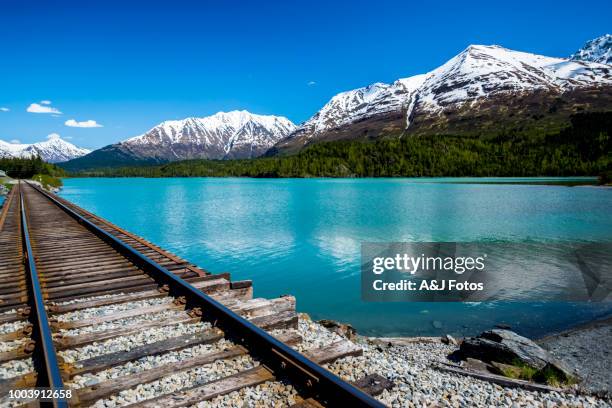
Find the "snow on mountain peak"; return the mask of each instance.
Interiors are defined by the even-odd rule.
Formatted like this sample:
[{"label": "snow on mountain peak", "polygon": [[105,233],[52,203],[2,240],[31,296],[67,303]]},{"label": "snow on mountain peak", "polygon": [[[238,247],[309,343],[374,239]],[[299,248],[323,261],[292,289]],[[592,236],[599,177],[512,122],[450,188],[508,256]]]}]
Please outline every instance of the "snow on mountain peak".
[{"label": "snow on mountain peak", "polygon": [[589,41],[580,49],[570,57],[571,60],[588,61],[611,65],[612,63],[612,34],[606,34],[604,35]]},{"label": "snow on mountain peak", "polygon": [[573,61],[511,50],[498,45],[471,45],[441,66],[427,73],[397,80],[393,84],[375,83],[365,87],[337,94],[313,116],[302,124],[294,136],[306,134],[309,138],[325,132],[381,114],[392,112],[403,112],[406,119],[406,127],[410,126],[411,116],[417,106],[422,110],[432,112],[441,111],[446,105],[467,103],[499,93],[524,92],[538,90],[552,90],[560,93],[580,86],[612,85],[612,72],[608,66],[594,62]]},{"label": "snow on mountain peak", "polygon": [[64,162],[84,155],[90,152],[90,150],[78,147],[64,140],[57,134],[54,133],[49,135],[45,141],[32,144],[11,143],[0,140],[0,158],[8,158],[12,157],[25,158],[39,156],[46,162],[55,163]]},{"label": "snow on mountain peak", "polygon": [[412,77],[398,80],[391,84],[375,83],[365,87],[337,94],[318,112],[310,119],[301,125],[300,129],[303,129],[314,135],[329,129],[339,127],[359,120],[363,118],[385,113],[404,108],[408,109],[415,92],[425,79],[425,75],[417,75]]},{"label": "snow on mountain peak", "polygon": [[284,117],[254,114],[244,110],[236,110],[228,112],[219,112],[213,115],[200,118],[192,117],[184,119],[164,121],[144,134],[124,141],[120,145],[135,152],[139,155],[145,157],[152,156],[168,160],[191,158],[210,158],[219,159],[227,157],[254,157],[264,152],[270,147],[293,131],[296,127],[290,120]]}]

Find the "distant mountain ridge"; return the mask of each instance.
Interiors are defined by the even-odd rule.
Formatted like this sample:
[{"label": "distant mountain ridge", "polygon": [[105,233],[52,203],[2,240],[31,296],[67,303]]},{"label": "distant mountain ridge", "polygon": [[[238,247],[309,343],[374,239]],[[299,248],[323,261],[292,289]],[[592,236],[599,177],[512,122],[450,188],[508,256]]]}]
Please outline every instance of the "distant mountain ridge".
[{"label": "distant mountain ridge", "polygon": [[320,110],[288,137],[269,150],[268,155],[296,152],[310,144],[325,141],[348,139],[373,139],[387,136],[400,137],[404,134],[438,134],[443,133],[479,135],[497,131],[546,125],[554,126],[556,122],[565,119],[578,110],[588,110],[603,107],[612,108],[612,67],[604,64],[555,58],[511,50],[498,46],[472,45],[438,68],[428,73],[398,80],[391,84],[376,83],[367,87],[341,93],[335,96]]},{"label": "distant mountain ridge", "polygon": [[97,150],[86,156],[67,164],[65,168],[99,167],[128,164],[132,162],[141,164],[156,163],[190,159],[240,159],[258,157],[277,142],[291,133],[296,127],[289,119],[277,116],[253,114],[244,110],[242,111],[221,112],[207,117],[165,121],[143,134]]},{"label": "distant mountain ridge", "polygon": [[9,158],[13,157],[20,158],[27,158],[36,156],[40,156],[45,161],[51,163],[59,163],[74,159],[90,153],[90,150],[78,147],[64,140],[58,135],[50,135],[46,141],[31,144],[11,143],[0,140],[0,158]]}]

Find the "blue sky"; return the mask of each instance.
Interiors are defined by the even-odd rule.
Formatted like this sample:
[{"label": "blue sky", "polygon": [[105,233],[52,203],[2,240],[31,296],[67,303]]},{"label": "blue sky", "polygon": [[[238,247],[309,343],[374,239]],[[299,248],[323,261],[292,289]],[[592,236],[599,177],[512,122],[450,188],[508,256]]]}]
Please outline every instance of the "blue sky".
[{"label": "blue sky", "polygon": [[[57,133],[80,146],[95,148],[140,134],[164,120],[209,115],[221,110],[246,109],[255,113],[283,115],[297,123],[307,119],[336,93],[379,81],[387,82],[434,69],[472,43],[501,45],[510,48],[553,56],[566,56],[582,46],[585,41],[611,31],[612,1],[568,2],[535,1],[500,4],[493,2],[436,2],[430,5],[399,1],[344,2],[287,0],[277,2],[197,1],[40,1],[0,0],[0,107],[10,111],[0,111],[0,140],[41,141],[50,133]],[[91,120],[103,126],[95,128],[70,127],[63,124],[70,119],[80,122]],[[25,112],[31,104],[38,104],[29,110],[59,110],[63,114]]]}]

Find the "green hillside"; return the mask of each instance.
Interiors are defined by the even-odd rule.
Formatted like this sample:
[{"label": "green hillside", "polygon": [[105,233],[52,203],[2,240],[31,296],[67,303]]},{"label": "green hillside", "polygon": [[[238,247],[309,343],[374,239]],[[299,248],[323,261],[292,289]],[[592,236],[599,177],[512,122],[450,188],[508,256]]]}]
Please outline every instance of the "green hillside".
[{"label": "green hillside", "polygon": [[504,134],[488,138],[447,135],[427,136],[415,136],[369,142],[351,141],[341,141],[316,144],[293,156],[221,161],[201,160],[180,161],[162,165],[103,168],[73,173],[78,176],[129,176],[162,177],[218,176],[275,177],[365,177],[474,176],[563,176],[596,175],[610,170],[612,165],[612,112],[576,114],[571,119],[571,125],[560,131],[547,134],[524,134],[519,136]]}]

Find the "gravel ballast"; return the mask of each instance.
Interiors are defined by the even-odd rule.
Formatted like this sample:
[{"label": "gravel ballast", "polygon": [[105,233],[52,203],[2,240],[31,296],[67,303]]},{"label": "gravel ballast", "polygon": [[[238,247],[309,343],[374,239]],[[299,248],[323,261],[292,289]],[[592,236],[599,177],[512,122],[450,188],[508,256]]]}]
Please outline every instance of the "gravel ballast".
[{"label": "gravel ballast", "polygon": [[137,360],[96,373],[89,373],[75,376],[68,385],[72,388],[80,388],[88,386],[92,386],[102,382],[124,376],[131,375],[160,366],[190,359],[195,357],[213,353],[225,351],[231,348],[234,344],[228,340],[222,339],[220,341],[210,344],[199,345],[181,350],[169,352],[161,355],[147,356]]},{"label": "gravel ballast", "polygon": [[60,314],[53,316],[60,322],[69,322],[94,318],[112,315],[116,313],[132,310],[137,310],[140,308],[172,303],[173,298],[167,297],[162,298],[155,298],[123,303],[114,304],[91,308]]},{"label": "gravel ballast", "polygon": [[139,401],[150,399],[174,392],[183,389],[201,385],[214,380],[235,374],[242,371],[252,368],[257,364],[250,356],[246,355],[230,359],[216,361],[216,362],[193,369],[181,372],[165,377],[160,380],[145,384],[142,384],[132,389],[123,391],[107,399],[97,401],[93,406],[96,407],[112,407],[129,405]]},{"label": "gravel ballast", "polygon": [[0,334],[5,334],[17,331],[18,330],[22,329],[28,324],[28,320],[20,320],[12,322],[1,324],[0,326]]},{"label": "gravel ballast", "polygon": [[33,363],[31,357],[26,359],[16,360],[10,361],[0,364],[0,379],[8,379],[21,376],[30,372],[33,371]]},{"label": "gravel ballast", "polygon": [[74,329],[62,329],[58,332],[64,336],[76,336],[88,333],[102,332],[122,328],[127,326],[131,326],[173,318],[177,319],[181,316],[181,312],[176,310],[168,310],[161,312],[148,314],[127,318],[114,320],[97,324]]},{"label": "gravel ballast", "polygon": [[192,407],[205,408],[209,407],[220,408],[233,408],[254,407],[258,408],[277,407],[287,407],[292,405],[297,402],[298,394],[294,387],[289,384],[277,381],[269,381],[254,387],[249,387],[224,395],[215,398],[209,401],[200,402]]},{"label": "gravel ballast", "polygon": [[99,343],[95,343],[82,347],[68,350],[60,351],[59,354],[67,363],[71,363],[105,354],[130,350],[136,347],[179,336],[198,332],[210,329],[211,327],[210,323],[204,322],[189,324],[177,324],[171,327],[153,328],[146,329],[137,334],[123,337],[115,338]]}]

